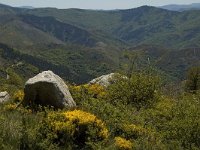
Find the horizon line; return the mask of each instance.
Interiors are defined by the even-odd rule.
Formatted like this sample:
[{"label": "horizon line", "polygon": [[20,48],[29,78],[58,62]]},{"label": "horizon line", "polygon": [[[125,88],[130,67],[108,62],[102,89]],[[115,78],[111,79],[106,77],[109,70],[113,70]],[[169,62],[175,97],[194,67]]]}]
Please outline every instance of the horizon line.
[{"label": "horizon line", "polygon": [[[8,4],[0,3],[2,5],[3,5],[15,8],[34,9],[50,8],[63,10],[66,9],[75,9],[86,10],[90,10],[105,11],[110,11],[123,10],[132,9],[141,7],[145,6],[159,8],[163,9],[162,8],[162,7],[167,6],[173,5],[180,6],[189,6],[195,4],[200,4],[200,3],[196,3],[184,4],[170,4],[158,6],[150,5],[143,5],[134,7],[126,8],[122,8],[106,9],[102,9],[104,8],[100,9],[84,8],[74,7],[66,8],[62,8],[51,6],[53,7],[49,6],[43,7],[44,6],[35,7],[30,5],[14,6]],[[28,8],[29,7],[31,8]]]}]

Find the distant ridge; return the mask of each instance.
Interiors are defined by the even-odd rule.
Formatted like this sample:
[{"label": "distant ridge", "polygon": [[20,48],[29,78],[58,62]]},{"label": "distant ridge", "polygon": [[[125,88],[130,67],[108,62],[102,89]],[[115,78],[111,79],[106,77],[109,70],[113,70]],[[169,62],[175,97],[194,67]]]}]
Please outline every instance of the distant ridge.
[{"label": "distant ridge", "polygon": [[19,8],[32,9],[36,9],[34,7],[30,6],[20,6]]},{"label": "distant ridge", "polygon": [[13,7],[5,4],[0,3],[0,7]]},{"label": "distant ridge", "polygon": [[180,11],[193,10],[199,10],[200,8],[200,3],[191,3],[193,4],[186,5],[182,5],[172,4],[159,7],[160,8],[161,8],[173,11],[178,11],[182,12]]}]

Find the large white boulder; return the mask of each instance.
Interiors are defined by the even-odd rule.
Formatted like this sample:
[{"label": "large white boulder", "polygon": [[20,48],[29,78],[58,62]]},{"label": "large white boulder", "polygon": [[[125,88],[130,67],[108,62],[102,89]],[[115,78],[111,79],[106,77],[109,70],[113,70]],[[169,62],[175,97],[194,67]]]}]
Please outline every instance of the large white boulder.
[{"label": "large white boulder", "polygon": [[59,108],[72,107],[76,106],[76,104],[73,99],[69,91],[68,87],[65,83],[59,76],[55,74],[51,71],[45,71],[41,73],[30,79],[26,82],[24,91],[25,95],[23,104],[24,103],[26,105],[35,104],[39,104],[43,106],[54,106],[55,108]]}]

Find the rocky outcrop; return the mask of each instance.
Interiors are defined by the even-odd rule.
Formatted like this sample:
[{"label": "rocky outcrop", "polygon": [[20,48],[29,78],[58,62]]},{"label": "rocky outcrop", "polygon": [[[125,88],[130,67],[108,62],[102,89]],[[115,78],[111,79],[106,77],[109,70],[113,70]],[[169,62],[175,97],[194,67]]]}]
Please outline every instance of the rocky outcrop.
[{"label": "rocky outcrop", "polygon": [[7,91],[3,91],[5,92],[0,92],[0,103],[7,102],[10,98],[10,96]]},{"label": "rocky outcrop", "polygon": [[89,84],[98,84],[102,86],[106,87],[115,82],[114,81],[113,79],[115,75],[118,75],[115,73],[109,73],[111,74],[103,75],[90,81]]},{"label": "rocky outcrop", "polygon": [[43,106],[54,106],[55,108],[59,108],[72,107],[76,106],[76,104],[73,99],[69,91],[68,87],[65,83],[59,76],[55,74],[51,71],[45,71],[41,73],[30,79],[26,82],[24,91],[25,95],[24,99],[23,104],[27,105],[34,104],[39,104]]}]

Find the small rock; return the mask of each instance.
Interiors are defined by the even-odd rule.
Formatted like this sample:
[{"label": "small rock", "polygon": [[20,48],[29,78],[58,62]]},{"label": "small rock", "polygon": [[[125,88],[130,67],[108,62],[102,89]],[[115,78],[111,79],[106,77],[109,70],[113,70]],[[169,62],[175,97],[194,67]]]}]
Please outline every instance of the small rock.
[{"label": "small rock", "polygon": [[0,92],[0,103],[7,102],[10,98],[10,96],[7,91],[3,91],[5,92]]},{"label": "small rock", "polygon": [[45,71],[41,73],[30,79],[26,82],[24,91],[25,95],[23,103],[26,105],[29,105],[33,103],[35,104],[39,104],[43,106],[53,106],[56,108],[72,107],[76,106],[76,104],[73,99],[69,91],[68,87],[65,83],[59,76],[55,74],[51,71]]},{"label": "small rock", "polygon": [[114,80],[112,80],[115,75],[118,75],[115,73],[109,73],[111,74],[103,75],[90,81],[89,84],[98,84],[105,87],[109,86],[109,85],[114,83]]}]

